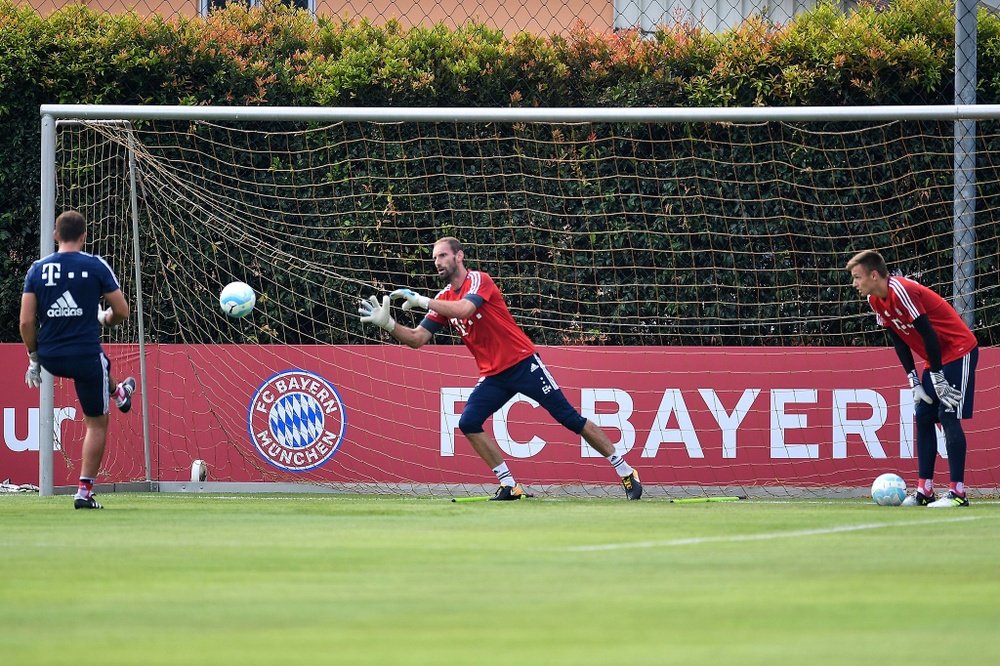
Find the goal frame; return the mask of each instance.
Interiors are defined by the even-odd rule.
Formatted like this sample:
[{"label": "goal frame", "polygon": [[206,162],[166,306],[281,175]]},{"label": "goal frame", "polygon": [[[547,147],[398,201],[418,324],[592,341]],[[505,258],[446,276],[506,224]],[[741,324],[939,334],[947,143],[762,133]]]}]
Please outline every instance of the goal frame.
[{"label": "goal frame", "polygon": [[[856,106],[777,107],[631,108],[519,108],[439,107],[435,108],[351,107],[170,106],[47,104],[40,105],[41,127],[40,214],[40,257],[51,253],[56,201],[56,138],[59,124],[83,120],[119,123],[127,127],[135,120],[188,120],[294,122],[468,122],[571,123],[589,122],[662,123],[742,123],[759,122],[952,120],[955,124],[954,165],[953,293],[956,309],[967,323],[972,321],[975,272],[975,156],[974,141],[970,152],[969,131],[975,136],[975,121],[1000,119],[1000,105]],[[51,378],[41,386],[39,401],[39,488],[42,496],[53,495],[54,408],[54,387]],[[138,315],[141,383],[145,384],[147,373],[144,349],[143,312],[139,255],[140,249],[135,157],[131,143],[128,149],[135,280],[140,287],[136,305]],[[147,489],[160,489],[152,475],[150,433],[146,392],[141,384],[144,454]]]}]

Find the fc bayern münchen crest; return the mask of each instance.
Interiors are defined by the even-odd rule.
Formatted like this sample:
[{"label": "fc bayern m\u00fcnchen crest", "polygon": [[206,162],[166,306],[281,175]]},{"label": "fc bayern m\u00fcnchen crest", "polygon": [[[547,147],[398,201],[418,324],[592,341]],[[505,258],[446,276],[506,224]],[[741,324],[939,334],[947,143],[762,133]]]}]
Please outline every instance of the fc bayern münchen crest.
[{"label": "fc bayern m\u00fcnchen crest", "polygon": [[339,448],[346,428],[347,420],[342,400],[334,386],[319,375],[303,370],[287,370],[273,376],[258,388],[249,406],[248,423],[250,437],[261,456],[272,465],[287,471],[301,472],[313,469],[325,463]]}]

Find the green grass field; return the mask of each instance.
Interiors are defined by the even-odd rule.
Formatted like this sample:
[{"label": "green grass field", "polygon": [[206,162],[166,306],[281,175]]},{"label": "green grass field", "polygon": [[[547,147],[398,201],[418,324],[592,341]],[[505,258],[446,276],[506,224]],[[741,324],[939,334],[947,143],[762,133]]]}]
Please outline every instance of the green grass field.
[{"label": "green grass field", "polygon": [[104,494],[105,511],[73,511],[69,497],[0,496],[0,659],[9,664],[739,664],[998,664],[1000,655],[1000,503],[976,502],[967,510],[883,508],[859,501],[811,502],[758,502],[679,505],[660,500],[532,499],[514,503],[452,503],[445,499],[384,497]]}]

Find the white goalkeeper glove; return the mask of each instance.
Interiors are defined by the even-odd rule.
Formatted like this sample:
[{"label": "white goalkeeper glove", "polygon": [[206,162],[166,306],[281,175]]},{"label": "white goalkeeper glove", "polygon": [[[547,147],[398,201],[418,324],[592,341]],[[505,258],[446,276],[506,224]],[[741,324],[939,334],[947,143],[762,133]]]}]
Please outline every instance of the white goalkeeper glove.
[{"label": "white goalkeeper glove", "polygon": [[38,359],[37,352],[28,352],[29,364],[25,374],[25,379],[26,385],[30,388],[38,388],[42,385],[40,370],[40,365]]},{"label": "white goalkeeper glove", "polygon": [[395,322],[390,313],[390,297],[387,295],[382,298],[381,304],[376,296],[372,295],[368,300],[362,300],[358,310],[361,322],[374,324],[391,333],[395,326]]},{"label": "white goalkeeper glove", "polygon": [[98,308],[97,318],[103,327],[109,327],[112,325],[109,323],[112,315],[112,311],[111,308],[104,309]]},{"label": "white goalkeeper glove", "polygon": [[405,303],[403,303],[402,308],[405,312],[417,307],[427,310],[429,307],[430,298],[423,296],[407,288],[394,290],[390,295],[393,300],[400,299],[405,299]]},{"label": "white goalkeeper glove", "polygon": [[942,371],[931,371],[930,375],[936,393],[939,400],[949,409],[956,409],[962,398],[962,393],[950,385],[944,376]]},{"label": "white goalkeeper glove", "polygon": [[912,369],[908,375],[909,384],[913,393],[914,404],[920,401],[922,401],[928,404],[932,404],[933,400],[926,392],[923,388],[921,381],[916,371]]}]

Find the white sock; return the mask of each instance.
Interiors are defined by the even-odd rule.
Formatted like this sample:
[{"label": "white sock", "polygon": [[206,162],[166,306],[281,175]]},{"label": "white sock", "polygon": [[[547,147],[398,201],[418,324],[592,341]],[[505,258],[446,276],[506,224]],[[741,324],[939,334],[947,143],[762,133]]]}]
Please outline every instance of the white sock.
[{"label": "white sock", "polygon": [[625,477],[630,475],[634,471],[622,457],[616,454],[612,454],[606,458],[611,464],[619,477]]},{"label": "white sock", "polygon": [[514,487],[516,483],[505,462],[492,469],[494,473],[502,486]]},{"label": "white sock", "polygon": [[[92,487],[95,479],[90,479],[85,477],[81,477],[77,492],[74,496],[75,499],[88,499],[92,494]],[[89,483],[90,489],[84,486],[85,481]]]}]

